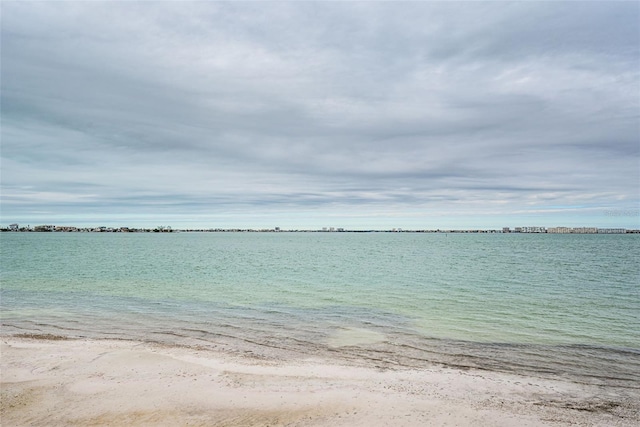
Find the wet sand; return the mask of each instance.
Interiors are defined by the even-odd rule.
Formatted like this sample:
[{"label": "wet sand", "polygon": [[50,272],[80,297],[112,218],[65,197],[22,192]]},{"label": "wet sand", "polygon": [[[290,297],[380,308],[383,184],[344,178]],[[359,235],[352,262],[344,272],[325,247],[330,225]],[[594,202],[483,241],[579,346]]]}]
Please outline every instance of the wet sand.
[{"label": "wet sand", "polygon": [[273,360],[193,348],[169,347],[132,341],[56,339],[44,337],[2,337],[0,425],[6,426],[101,425],[184,426],[537,426],[640,426],[640,390],[578,384],[560,379],[543,379],[482,370],[462,370],[436,366],[426,369],[396,368],[392,366],[347,366],[340,360],[323,359]]}]

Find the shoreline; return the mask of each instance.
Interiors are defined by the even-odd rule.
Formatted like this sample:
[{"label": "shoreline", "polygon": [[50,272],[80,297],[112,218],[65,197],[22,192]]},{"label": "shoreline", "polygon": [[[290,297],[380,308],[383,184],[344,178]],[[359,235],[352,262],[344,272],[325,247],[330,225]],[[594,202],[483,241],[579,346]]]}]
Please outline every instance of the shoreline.
[{"label": "shoreline", "polygon": [[640,424],[640,390],[580,384],[562,379],[545,379],[524,375],[473,369],[460,369],[436,366],[425,368],[347,366],[341,360],[328,358],[305,358],[280,361],[197,348],[175,347],[125,340],[58,339],[46,336],[3,336],[0,357],[1,420],[8,425],[124,425],[323,426],[407,426],[430,425],[487,426],[542,426],[546,425],[631,426]]},{"label": "shoreline", "polygon": [[517,227],[513,230],[506,226],[501,229],[493,228],[431,229],[422,228],[414,229],[393,228],[389,229],[376,228],[352,229],[339,227],[307,228],[280,229],[280,227],[270,228],[174,228],[170,227],[152,228],[137,228],[125,226],[111,227],[97,227],[93,226],[87,227],[52,225],[40,225],[33,228],[27,227],[19,227],[17,223],[6,227],[0,227],[0,232],[21,233],[149,233],[279,233],[403,233],[454,234],[640,234],[640,229],[620,227],[557,227]]}]

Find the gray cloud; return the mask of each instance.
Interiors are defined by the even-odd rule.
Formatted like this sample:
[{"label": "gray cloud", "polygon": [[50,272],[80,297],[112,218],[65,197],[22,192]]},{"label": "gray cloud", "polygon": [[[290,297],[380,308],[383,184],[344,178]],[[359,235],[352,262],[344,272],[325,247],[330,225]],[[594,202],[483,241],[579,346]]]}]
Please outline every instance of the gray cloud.
[{"label": "gray cloud", "polygon": [[295,226],[321,226],[324,218],[356,217],[364,227],[389,221],[417,225],[421,214],[426,227],[455,215],[471,220],[485,214],[484,225],[493,226],[492,218],[517,220],[521,212],[543,212],[549,206],[572,206],[569,210],[555,209],[553,217],[540,216],[540,221],[578,221],[575,206],[583,206],[585,211],[639,206],[639,36],[636,19],[640,8],[636,2],[312,3],[110,2],[9,2],[2,9],[2,217],[9,221],[77,222],[84,211],[88,221],[120,221],[122,211],[155,221],[163,215],[176,221],[195,215],[204,226],[230,216],[254,223],[295,217]]}]

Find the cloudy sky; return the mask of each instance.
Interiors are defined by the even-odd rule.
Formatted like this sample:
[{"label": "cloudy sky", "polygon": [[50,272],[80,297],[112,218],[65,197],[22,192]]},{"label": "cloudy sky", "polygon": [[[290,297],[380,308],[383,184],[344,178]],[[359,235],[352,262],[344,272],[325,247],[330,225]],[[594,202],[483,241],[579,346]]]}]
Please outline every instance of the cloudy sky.
[{"label": "cloudy sky", "polygon": [[1,183],[2,223],[197,227],[368,228],[489,228],[526,225],[611,226],[640,228],[640,2],[327,2],[84,2],[2,2],[1,25]]}]

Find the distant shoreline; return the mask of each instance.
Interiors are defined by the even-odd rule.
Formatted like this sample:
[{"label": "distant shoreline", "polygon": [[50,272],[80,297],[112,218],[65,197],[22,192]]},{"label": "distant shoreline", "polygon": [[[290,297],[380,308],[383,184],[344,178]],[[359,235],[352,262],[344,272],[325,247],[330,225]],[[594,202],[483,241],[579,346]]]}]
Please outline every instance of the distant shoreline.
[{"label": "distant shoreline", "polygon": [[503,234],[640,234],[640,229],[612,228],[584,227],[523,227],[496,229],[382,229],[357,230],[340,228],[306,229],[298,229],[262,228],[258,229],[252,228],[211,228],[179,229],[168,227],[144,228],[122,227],[87,227],[44,225],[20,227],[15,223],[8,227],[1,227],[0,232],[39,232],[104,233],[223,233],[440,233]]}]

